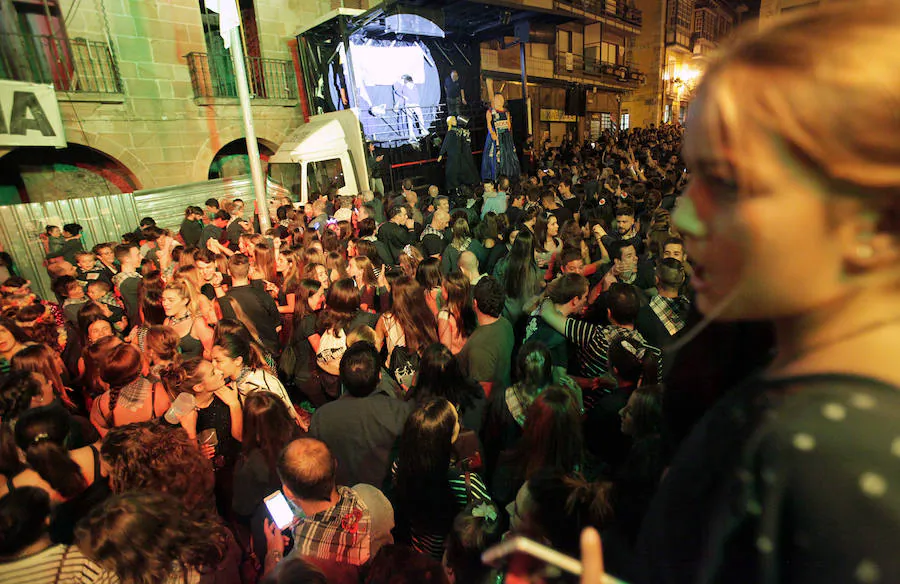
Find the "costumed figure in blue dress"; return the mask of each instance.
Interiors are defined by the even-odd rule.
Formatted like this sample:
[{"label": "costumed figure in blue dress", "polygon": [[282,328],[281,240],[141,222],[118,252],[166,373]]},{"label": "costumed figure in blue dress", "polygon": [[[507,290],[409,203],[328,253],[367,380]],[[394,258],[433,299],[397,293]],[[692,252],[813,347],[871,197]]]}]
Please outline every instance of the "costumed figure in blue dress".
[{"label": "costumed figure in blue dress", "polygon": [[520,167],[513,140],[511,116],[505,108],[505,98],[500,94],[495,94],[493,101],[493,107],[486,112],[488,133],[486,138],[482,161],[481,175],[483,179],[496,180],[501,174],[511,178],[520,176]]}]

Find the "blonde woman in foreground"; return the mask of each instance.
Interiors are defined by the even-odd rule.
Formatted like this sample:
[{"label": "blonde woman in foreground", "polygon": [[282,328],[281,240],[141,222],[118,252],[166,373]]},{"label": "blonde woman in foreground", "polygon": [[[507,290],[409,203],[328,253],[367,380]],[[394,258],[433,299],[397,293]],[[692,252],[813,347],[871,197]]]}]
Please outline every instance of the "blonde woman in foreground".
[{"label": "blonde woman in foreground", "polygon": [[[699,305],[708,318],[726,321],[769,321],[776,331],[777,352],[772,364],[729,392],[711,409],[682,444],[642,525],[637,583],[900,583],[900,368],[896,367],[900,340],[900,35],[900,4],[895,1],[837,3],[803,13],[737,39],[707,73],[689,114],[683,152],[693,178],[674,215],[679,230],[689,236]],[[592,534],[587,537],[592,583],[598,582],[599,540]]]}]

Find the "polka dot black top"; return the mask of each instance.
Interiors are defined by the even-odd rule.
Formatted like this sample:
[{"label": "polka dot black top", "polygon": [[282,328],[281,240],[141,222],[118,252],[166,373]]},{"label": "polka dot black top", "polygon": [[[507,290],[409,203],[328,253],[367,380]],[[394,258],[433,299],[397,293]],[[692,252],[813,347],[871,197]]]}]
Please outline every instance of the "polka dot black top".
[{"label": "polka dot black top", "polygon": [[822,375],[773,381],[754,379],[723,398],[700,422],[678,452],[643,523],[635,577],[636,582],[671,583],[789,583],[793,584],[900,583],[900,389],[869,379],[837,375]]}]

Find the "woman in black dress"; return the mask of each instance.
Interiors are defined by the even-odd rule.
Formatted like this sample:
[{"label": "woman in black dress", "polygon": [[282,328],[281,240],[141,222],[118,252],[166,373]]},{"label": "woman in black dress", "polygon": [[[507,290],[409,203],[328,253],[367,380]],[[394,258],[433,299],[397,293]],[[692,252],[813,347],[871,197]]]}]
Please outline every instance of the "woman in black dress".
[{"label": "woman in black dress", "polygon": [[217,507],[224,518],[229,516],[232,502],[232,482],[234,470],[241,448],[243,417],[237,390],[226,384],[224,375],[208,361],[200,358],[194,358],[177,365],[172,365],[161,371],[160,375],[168,392],[176,396],[182,392],[193,394],[197,403],[195,409],[180,418],[180,422],[190,438],[198,440],[202,452],[212,461],[216,477],[215,486]]}]

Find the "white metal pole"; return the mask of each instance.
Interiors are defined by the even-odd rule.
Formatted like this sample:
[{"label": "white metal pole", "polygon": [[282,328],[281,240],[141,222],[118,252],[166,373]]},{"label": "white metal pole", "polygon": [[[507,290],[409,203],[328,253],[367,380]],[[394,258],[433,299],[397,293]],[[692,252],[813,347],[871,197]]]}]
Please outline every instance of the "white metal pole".
[{"label": "white metal pole", "polygon": [[240,102],[252,179],[259,216],[260,229],[263,234],[271,227],[266,195],[266,189],[253,122],[247,73],[245,65],[240,28],[236,27],[231,32],[231,45],[230,49],[235,72],[238,95]]}]

